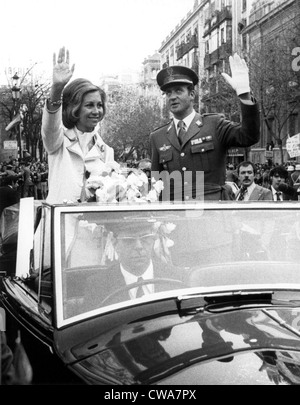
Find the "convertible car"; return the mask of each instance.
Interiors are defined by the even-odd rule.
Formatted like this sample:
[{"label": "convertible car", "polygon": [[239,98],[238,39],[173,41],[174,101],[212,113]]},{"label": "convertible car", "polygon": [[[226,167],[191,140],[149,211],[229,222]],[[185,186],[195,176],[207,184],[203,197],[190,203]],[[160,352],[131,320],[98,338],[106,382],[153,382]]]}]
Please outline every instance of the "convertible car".
[{"label": "convertible car", "polygon": [[33,367],[34,382],[59,384],[142,385],[300,384],[300,216],[299,203],[251,202],[161,203],[119,204],[87,203],[52,205],[45,203],[35,205],[32,198],[21,199],[18,212],[5,227],[11,228],[17,251],[15,268],[1,272],[0,304],[16,329],[20,329],[25,347]]}]

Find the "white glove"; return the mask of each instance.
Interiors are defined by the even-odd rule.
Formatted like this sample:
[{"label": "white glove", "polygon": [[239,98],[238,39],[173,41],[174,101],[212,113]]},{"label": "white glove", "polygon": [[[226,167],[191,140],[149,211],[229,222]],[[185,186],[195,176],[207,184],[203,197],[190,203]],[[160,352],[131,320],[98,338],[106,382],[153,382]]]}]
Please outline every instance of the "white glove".
[{"label": "white glove", "polygon": [[233,57],[230,56],[229,60],[232,76],[231,78],[227,73],[222,73],[222,75],[227,82],[236,92],[238,96],[245,93],[250,93],[249,74],[249,70],[244,59],[241,59],[239,55],[236,52]]}]

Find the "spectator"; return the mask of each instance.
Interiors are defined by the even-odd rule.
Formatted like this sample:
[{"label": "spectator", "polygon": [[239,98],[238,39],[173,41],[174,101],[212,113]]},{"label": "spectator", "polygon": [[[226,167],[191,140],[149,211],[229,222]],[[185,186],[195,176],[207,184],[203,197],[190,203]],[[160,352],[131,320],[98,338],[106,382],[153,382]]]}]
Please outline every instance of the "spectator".
[{"label": "spectator", "polygon": [[32,188],[33,184],[31,178],[30,162],[28,161],[26,161],[23,168],[23,174],[24,180],[23,193],[22,193],[24,198],[29,197],[31,196]]},{"label": "spectator", "polygon": [[238,176],[236,171],[233,165],[234,164],[228,164],[226,171],[226,181],[233,182],[237,184],[238,182]]},{"label": "spectator", "polygon": [[18,184],[18,178],[15,174],[14,176],[8,176],[4,179],[3,180],[2,186],[0,188],[0,218],[2,214],[2,213],[4,209],[5,208],[15,204],[19,202],[20,196],[17,190]]},{"label": "spectator", "polygon": [[292,182],[292,185],[295,189],[296,191],[300,186],[300,164],[296,164],[295,169],[291,175],[290,177]]},{"label": "spectator", "polygon": [[284,166],[275,166],[270,172],[269,178],[270,184],[270,189],[272,193],[272,199],[275,201],[283,201],[296,200],[298,199],[297,195],[297,191],[292,187],[287,184],[288,178],[288,172]]},{"label": "spectator", "polygon": [[38,184],[40,180],[39,177],[37,168],[35,164],[32,164],[30,167],[30,172],[31,184],[29,187],[29,196],[33,196],[36,201],[38,198],[38,188],[39,188]]},{"label": "spectator", "polygon": [[263,187],[255,184],[254,180],[256,171],[256,167],[252,162],[248,161],[244,161],[238,165],[237,171],[239,178],[239,182],[241,187],[239,192],[237,195],[236,200],[241,201],[253,201],[272,200],[272,194],[269,189]]},{"label": "spectator", "polygon": [[48,171],[46,167],[46,165],[41,165],[40,169],[41,181],[41,199],[44,200],[47,198],[48,190]]}]

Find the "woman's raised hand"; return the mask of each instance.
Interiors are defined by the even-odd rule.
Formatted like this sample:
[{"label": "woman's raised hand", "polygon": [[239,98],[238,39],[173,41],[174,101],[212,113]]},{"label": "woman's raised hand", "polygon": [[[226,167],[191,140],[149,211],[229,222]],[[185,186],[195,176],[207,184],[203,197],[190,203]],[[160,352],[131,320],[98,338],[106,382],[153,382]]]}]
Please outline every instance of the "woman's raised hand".
[{"label": "woman's raised hand", "polygon": [[69,51],[64,48],[66,47],[62,47],[59,51],[58,56],[56,61],[56,53],[53,54],[53,85],[59,85],[64,86],[68,83],[74,73],[75,65],[74,63],[71,68],[69,62]]}]

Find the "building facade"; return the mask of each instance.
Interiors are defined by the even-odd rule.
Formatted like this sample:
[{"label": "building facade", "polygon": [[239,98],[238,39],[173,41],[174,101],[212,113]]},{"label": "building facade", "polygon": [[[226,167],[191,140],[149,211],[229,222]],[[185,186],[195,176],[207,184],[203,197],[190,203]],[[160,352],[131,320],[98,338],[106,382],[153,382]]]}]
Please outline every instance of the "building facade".
[{"label": "building facade", "polygon": [[[199,77],[197,110],[201,113],[206,112],[223,112],[228,118],[238,122],[239,118],[238,100],[225,83],[220,73],[225,72],[230,73],[229,62],[229,56],[236,52],[246,59],[251,71],[255,71],[254,66],[250,57],[252,49],[256,47],[262,32],[264,36],[269,38],[275,35],[282,35],[291,29],[291,25],[295,25],[295,30],[300,29],[290,20],[292,15],[299,20],[299,0],[195,0],[193,8],[170,33],[162,43],[159,50],[162,68],[172,65],[183,65],[195,70]],[[266,129],[266,121],[262,119],[261,126],[262,134],[260,142],[249,149],[242,149],[236,148],[228,151],[228,162],[237,163],[245,159],[250,159],[258,163],[279,163],[289,160],[284,144],[288,133],[292,136],[300,131],[298,108],[294,108],[283,127],[281,137],[283,139],[282,150],[279,154],[275,146],[271,156],[270,145],[274,145],[270,140],[270,131]],[[293,80],[296,91],[300,82]],[[260,102],[261,94],[254,94]],[[253,73],[252,79],[256,77]]]},{"label": "building facade", "polygon": [[257,96],[260,100],[261,108],[261,142],[252,149],[252,160],[257,163],[269,162],[281,164],[290,161],[299,162],[299,157],[291,159],[286,149],[286,142],[289,136],[292,137],[300,132],[300,85],[299,76],[292,68],[292,52],[295,47],[300,45],[300,2],[296,0],[255,0],[252,6],[248,22],[242,30],[244,49],[255,67],[256,76],[252,80],[256,89]]}]

